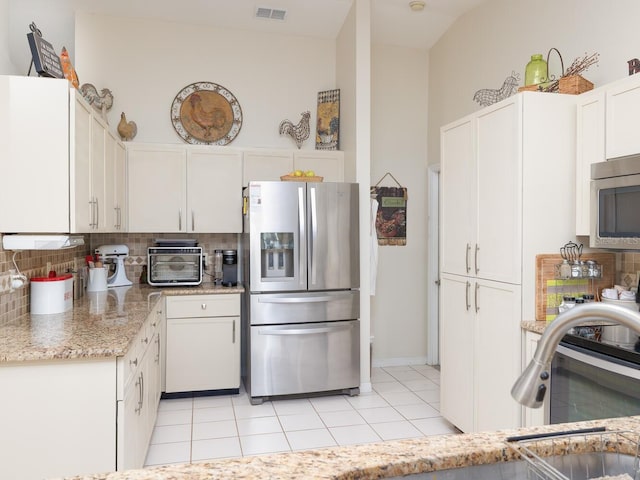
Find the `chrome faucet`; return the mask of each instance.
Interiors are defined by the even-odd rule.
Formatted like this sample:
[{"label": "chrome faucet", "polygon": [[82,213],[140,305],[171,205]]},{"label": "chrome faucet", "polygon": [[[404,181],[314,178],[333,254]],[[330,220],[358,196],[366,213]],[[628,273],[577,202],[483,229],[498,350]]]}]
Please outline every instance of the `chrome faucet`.
[{"label": "chrome faucet", "polygon": [[541,408],[547,390],[550,377],[550,364],[556,348],[564,335],[571,328],[589,321],[601,322],[607,320],[624,326],[636,331],[640,336],[640,313],[617,305],[591,303],[573,308],[560,314],[548,325],[539,341],[533,358],[527,367],[516,381],[511,390],[511,394],[514,399],[523,405],[532,408]]}]

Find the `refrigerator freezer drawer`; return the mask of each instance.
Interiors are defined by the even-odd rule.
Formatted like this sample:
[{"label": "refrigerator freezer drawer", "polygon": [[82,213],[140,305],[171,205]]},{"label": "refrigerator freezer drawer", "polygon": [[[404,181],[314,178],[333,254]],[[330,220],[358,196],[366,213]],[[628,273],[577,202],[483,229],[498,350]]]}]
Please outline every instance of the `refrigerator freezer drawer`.
[{"label": "refrigerator freezer drawer", "polygon": [[353,290],[322,292],[280,293],[250,294],[250,325],[259,325],[318,322],[348,320],[359,319],[359,291]]},{"label": "refrigerator freezer drawer", "polygon": [[311,393],[358,388],[360,381],[360,320],[291,325],[251,326],[251,332],[250,397],[259,397]]}]

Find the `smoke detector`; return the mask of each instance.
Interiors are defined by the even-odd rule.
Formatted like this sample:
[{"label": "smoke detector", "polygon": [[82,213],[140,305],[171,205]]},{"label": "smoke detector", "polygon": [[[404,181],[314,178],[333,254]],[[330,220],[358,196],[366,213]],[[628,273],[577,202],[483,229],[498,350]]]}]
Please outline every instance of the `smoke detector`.
[{"label": "smoke detector", "polygon": [[412,11],[417,12],[424,10],[425,6],[425,1],[421,0],[413,0],[409,2],[409,6]]},{"label": "smoke detector", "polygon": [[275,20],[285,20],[286,15],[287,11],[282,9],[278,9],[266,7],[257,7],[255,16],[258,18],[268,19]]}]

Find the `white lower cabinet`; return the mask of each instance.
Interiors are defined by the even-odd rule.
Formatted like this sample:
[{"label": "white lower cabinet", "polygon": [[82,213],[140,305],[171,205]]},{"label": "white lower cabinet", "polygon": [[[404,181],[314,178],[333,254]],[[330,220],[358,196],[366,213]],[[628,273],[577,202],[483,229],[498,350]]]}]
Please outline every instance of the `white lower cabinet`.
[{"label": "white lower cabinet", "polygon": [[160,346],[163,315],[162,309],[156,307],[148,316],[134,341],[130,350],[124,357],[118,357],[117,408],[117,470],[123,470],[143,467],[156,419],[161,390],[161,350]]},{"label": "white lower cabinet", "polygon": [[447,321],[441,322],[441,343],[451,346],[441,351],[441,411],[444,417],[465,433],[508,428],[520,424],[521,406],[511,398],[510,391],[520,372],[520,354],[519,347],[520,323],[519,319],[521,287],[517,285],[443,273],[441,281],[441,317]]},{"label": "white lower cabinet", "polygon": [[229,389],[238,389],[240,382],[240,294],[226,294],[224,295],[205,295],[171,296],[167,297],[166,356],[166,393]]}]

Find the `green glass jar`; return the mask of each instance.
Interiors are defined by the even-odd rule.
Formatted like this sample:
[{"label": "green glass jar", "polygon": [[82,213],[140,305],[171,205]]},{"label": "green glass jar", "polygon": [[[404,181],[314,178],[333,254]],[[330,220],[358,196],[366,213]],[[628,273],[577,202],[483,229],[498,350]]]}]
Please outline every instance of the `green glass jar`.
[{"label": "green glass jar", "polygon": [[525,86],[542,84],[548,80],[547,75],[547,62],[543,58],[542,54],[533,54],[530,61],[526,66],[525,73]]}]

